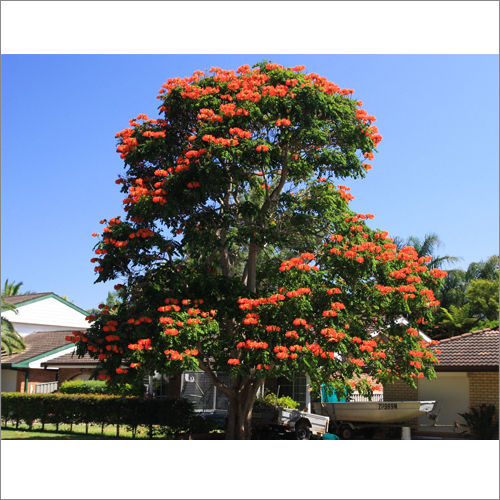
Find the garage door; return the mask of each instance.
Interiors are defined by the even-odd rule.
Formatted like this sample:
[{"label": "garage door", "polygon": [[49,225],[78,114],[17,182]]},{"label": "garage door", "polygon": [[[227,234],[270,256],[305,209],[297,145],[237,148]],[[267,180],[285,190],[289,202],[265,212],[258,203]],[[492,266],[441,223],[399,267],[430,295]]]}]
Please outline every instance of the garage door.
[{"label": "garage door", "polygon": [[[469,411],[469,381],[466,372],[462,372],[444,373],[442,372],[437,374],[437,378],[432,380],[423,379],[419,380],[418,395],[418,400],[437,400],[439,411],[437,422],[440,426],[434,428],[426,427],[426,430],[441,432],[447,432],[452,431],[455,423],[465,424],[464,420],[457,414]],[[427,426],[433,423],[431,420],[424,416],[419,418],[419,426]],[[444,425],[449,427],[442,427]]]}]

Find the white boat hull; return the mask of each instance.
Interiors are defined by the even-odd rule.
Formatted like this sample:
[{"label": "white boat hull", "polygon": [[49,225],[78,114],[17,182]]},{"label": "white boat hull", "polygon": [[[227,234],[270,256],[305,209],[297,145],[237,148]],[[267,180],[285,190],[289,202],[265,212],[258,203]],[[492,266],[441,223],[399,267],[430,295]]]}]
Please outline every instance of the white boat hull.
[{"label": "white boat hull", "polygon": [[313,412],[329,416],[333,421],[376,423],[395,423],[407,421],[429,413],[434,409],[435,401],[395,401],[393,402],[348,402],[338,403],[313,403]]}]

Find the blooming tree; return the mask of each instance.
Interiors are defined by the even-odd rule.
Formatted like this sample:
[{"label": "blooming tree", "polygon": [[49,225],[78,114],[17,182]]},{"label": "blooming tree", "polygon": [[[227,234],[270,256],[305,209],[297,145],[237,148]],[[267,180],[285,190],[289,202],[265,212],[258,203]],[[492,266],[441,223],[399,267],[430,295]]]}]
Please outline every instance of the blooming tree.
[{"label": "blooming tree", "polygon": [[[370,396],[375,388],[357,375],[367,373],[380,383],[400,378],[414,385],[416,377],[433,377],[436,358],[416,331],[432,323],[432,307],[438,303],[433,292],[444,272],[426,267],[431,257],[419,257],[413,247],[398,249],[386,232],[369,227],[370,214],[358,214],[349,208],[350,188],[338,183],[338,179],[364,177],[381,137],[371,117],[348,89],[343,89],[316,74],[304,74],[304,67],[286,68],[276,64],[260,63],[252,68],[243,65],[236,72],[213,68],[208,72],[196,71],[191,77],[169,79],[158,92],[160,118],[152,119],[143,114],[130,121],[130,127],[118,133],[118,151],[125,162],[125,174],[116,181],[122,187],[125,215],[101,221],[104,227],[95,251],[97,282],[121,278],[124,284],[116,285],[123,302],[115,307],[102,306],[87,334],[75,337],[79,356],[88,353],[99,361],[110,382],[131,380],[156,371],[172,375],[188,370],[203,370],[230,401],[227,435],[229,439],[249,439],[253,404],[264,379],[308,373],[316,390],[322,382],[342,394],[355,390]],[[231,374],[227,384],[217,375],[222,372]]]}]

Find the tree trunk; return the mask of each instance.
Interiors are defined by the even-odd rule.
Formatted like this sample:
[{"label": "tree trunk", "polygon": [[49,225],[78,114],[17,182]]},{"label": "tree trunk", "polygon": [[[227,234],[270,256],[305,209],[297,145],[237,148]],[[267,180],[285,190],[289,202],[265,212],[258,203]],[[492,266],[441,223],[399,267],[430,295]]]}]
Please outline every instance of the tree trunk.
[{"label": "tree trunk", "polygon": [[234,397],[230,398],[230,405],[226,433],[226,439],[233,440],[247,440],[251,439],[251,422],[253,406],[255,401],[257,392],[261,384],[261,381],[255,381],[245,386],[239,391],[237,391]]},{"label": "tree trunk", "polygon": [[250,243],[249,250],[248,259],[246,267],[246,285],[252,293],[256,293],[256,279],[257,261],[257,257],[259,248],[252,240]]}]

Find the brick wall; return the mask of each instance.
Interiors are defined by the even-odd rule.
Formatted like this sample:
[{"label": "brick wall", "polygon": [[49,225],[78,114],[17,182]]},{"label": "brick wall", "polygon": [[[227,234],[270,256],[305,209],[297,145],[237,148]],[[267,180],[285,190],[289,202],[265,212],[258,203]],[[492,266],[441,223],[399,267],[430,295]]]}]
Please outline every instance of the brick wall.
[{"label": "brick wall", "polygon": [[63,382],[71,380],[88,380],[89,376],[93,373],[93,369],[77,368],[59,368],[59,375],[58,380],[60,385]]},{"label": "brick wall", "polygon": [[[51,382],[56,380],[57,370],[34,369],[32,367],[29,371],[28,387],[26,392],[35,392],[35,386],[40,383]],[[25,371],[19,371],[17,377],[17,392],[25,392]]]},{"label": "brick wall", "polygon": [[499,405],[499,371],[492,371],[490,372],[469,372],[468,375],[469,380],[470,402],[470,407],[478,407],[482,404],[493,405],[496,407],[498,415]]},{"label": "brick wall", "polygon": [[[84,374],[84,379],[88,379],[88,376],[92,373],[92,369],[66,368],[57,370],[47,369],[37,369],[29,368],[29,376],[27,392],[31,391],[35,392],[35,386],[41,383],[50,382],[58,380],[59,384],[67,380],[71,380],[83,374]],[[16,392],[25,392],[25,371],[17,371],[17,377]]]},{"label": "brick wall", "polygon": [[391,384],[384,385],[383,392],[383,397],[384,401],[414,401],[418,400],[418,395],[417,390],[409,386],[405,383],[398,380]]}]

